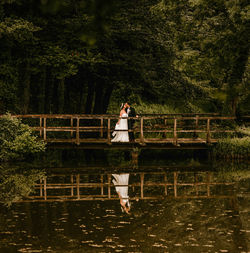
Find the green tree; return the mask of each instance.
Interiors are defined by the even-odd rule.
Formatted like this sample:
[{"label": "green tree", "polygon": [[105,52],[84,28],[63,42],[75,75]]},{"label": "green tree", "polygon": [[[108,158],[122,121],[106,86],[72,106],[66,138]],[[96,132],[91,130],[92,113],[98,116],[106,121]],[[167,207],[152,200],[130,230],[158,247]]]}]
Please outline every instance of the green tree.
[{"label": "green tree", "polygon": [[248,37],[249,21],[247,14],[249,7],[247,1],[227,1],[223,0],[217,1],[212,0],[208,1],[202,0],[191,0],[187,1],[162,1],[154,7],[154,11],[161,14],[174,35],[176,56],[175,65],[177,70],[191,83],[199,86],[209,94],[211,99],[214,98],[223,103],[223,111],[235,114],[242,93],[248,92],[243,84],[244,74],[246,69],[249,51],[249,41]]}]

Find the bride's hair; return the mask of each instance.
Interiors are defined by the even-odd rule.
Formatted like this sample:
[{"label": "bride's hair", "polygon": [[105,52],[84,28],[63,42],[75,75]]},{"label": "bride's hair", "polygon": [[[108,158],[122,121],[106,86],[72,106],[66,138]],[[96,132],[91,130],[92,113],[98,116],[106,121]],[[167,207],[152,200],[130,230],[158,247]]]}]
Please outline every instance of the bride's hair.
[{"label": "bride's hair", "polygon": [[120,107],[120,109],[123,109],[124,105],[124,103],[122,103]]}]

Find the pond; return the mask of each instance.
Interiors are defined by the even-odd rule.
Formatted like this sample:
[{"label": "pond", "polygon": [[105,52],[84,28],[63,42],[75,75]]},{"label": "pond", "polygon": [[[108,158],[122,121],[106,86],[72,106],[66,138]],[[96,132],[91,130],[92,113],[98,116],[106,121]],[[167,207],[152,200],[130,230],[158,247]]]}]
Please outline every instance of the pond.
[{"label": "pond", "polygon": [[[43,161],[46,176],[37,181],[35,191],[27,197],[14,203],[9,207],[1,205],[0,222],[0,252],[114,252],[243,252],[250,252],[250,235],[249,190],[250,176],[248,172],[248,165],[244,164],[241,169],[241,164],[233,165],[209,163],[203,156],[199,161],[190,160],[188,156],[179,161],[178,157],[169,158],[146,153],[131,161],[128,153],[116,160],[117,153],[110,155],[102,162],[103,154],[96,152],[93,160],[93,152],[83,156],[83,152],[73,156],[64,150],[61,159],[51,162],[51,156],[46,157]],[[128,195],[127,205],[130,209],[127,214],[121,205],[118,193],[119,189]],[[130,160],[127,165],[122,158]],[[127,178],[119,183],[120,178]]]}]

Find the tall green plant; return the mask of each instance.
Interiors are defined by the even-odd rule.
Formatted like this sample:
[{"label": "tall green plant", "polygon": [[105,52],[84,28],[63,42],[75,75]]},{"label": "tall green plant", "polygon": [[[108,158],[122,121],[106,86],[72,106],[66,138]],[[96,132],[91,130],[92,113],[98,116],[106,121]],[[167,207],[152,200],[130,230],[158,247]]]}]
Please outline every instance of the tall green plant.
[{"label": "tall green plant", "polygon": [[31,129],[28,125],[23,124],[19,119],[15,118],[8,114],[0,117],[0,161],[7,161],[13,159],[22,159],[32,154],[43,152],[45,149],[45,142],[38,140],[37,136],[34,135]]}]

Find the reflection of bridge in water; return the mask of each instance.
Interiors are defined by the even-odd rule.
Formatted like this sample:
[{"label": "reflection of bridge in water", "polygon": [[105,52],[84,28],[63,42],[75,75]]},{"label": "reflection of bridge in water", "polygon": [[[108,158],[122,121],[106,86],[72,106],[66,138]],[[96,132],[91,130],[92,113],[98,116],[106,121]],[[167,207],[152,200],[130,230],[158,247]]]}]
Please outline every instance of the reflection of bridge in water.
[{"label": "reflection of bridge in water", "polygon": [[[234,183],[230,182],[220,182],[219,180],[213,172],[180,172],[176,171],[168,172],[160,171],[162,172],[143,172],[129,173],[129,185],[121,185],[125,187],[128,187],[130,199],[133,200],[174,199],[209,199],[214,198],[218,199],[233,198],[235,197],[234,188]],[[119,199],[115,191],[115,187],[112,181],[112,173],[94,174],[80,174],[58,174],[50,175],[40,181],[35,187],[36,189],[34,194],[24,201],[73,201],[96,200],[110,200]]]}]

